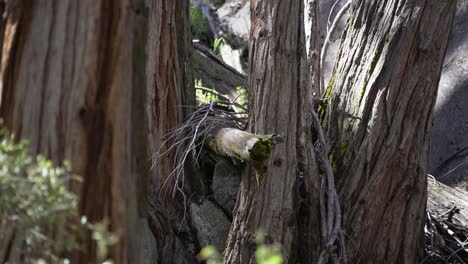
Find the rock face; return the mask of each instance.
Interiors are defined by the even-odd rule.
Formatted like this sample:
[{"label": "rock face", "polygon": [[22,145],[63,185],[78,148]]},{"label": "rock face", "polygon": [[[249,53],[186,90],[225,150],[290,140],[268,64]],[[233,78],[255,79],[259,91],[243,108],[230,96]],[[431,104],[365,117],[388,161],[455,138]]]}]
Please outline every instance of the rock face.
[{"label": "rock face", "polygon": [[248,42],[250,30],[250,0],[227,0],[217,11],[218,16],[222,26],[228,27],[231,32],[235,34],[239,37]]},{"label": "rock face", "polygon": [[468,181],[468,88],[468,1],[459,0],[457,7],[457,14],[453,25],[452,34],[446,53],[445,63],[443,67],[435,109],[434,120],[432,132],[431,161],[431,173],[442,182],[452,186],[466,186]]},{"label": "rock face", "polygon": [[221,159],[216,165],[214,170],[212,188],[215,200],[225,211],[227,213],[231,216],[236,203],[237,195],[241,180],[241,169],[235,166],[229,161],[225,159]]},{"label": "rock face", "polygon": [[212,244],[219,252],[223,251],[225,242],[230,228],[230,222],[222,210],[209,200],[205,199],[200,204],[194,203],[191,204],[189,209],[192,225],[197,235],[197,239],[201,248]]}]

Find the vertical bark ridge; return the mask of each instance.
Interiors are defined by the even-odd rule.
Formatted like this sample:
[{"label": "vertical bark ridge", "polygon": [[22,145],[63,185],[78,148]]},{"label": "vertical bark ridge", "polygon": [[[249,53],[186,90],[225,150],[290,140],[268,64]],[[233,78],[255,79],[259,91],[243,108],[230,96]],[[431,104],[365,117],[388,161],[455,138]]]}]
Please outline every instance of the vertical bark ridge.
[{"label": "vertical bark ridge", "polygon": [[[281,244],[286,263],[295,263],[302,260],[311,261],[317,257],[317,250],[320,246],[318,209],[318,172],[316,167],[311,134],[311,120],[309,114],[312,107],[312,88],[310,70],[304,45],[303,2],[277,1],[251,1],[252,18],[251,39],[249,65],[249,77],[250,113],[249,128],[253,133],[268,134],[276,133],[285,137],[285,142],[276,146],[266,165],[267,169],[264,179],[258,186],[253,168],[247,168],[243,175],[234,217],[224,254],[225,263],[254,263],[255,233],[259,228],[265,231],[267,243],[276,242]],[[306,193],[300,196],[299,188],[304,188]],[[307,241],[299,241],[305,237]]]},{"label": "vertical bark ridge", "polygon": [[351,19],[346,32],[330,88],[328,124],[329,139],[332,144],[332,158],[334,163],[341,202],[344,209],[344,225],[347,241],[348,262],[356,263],[368,262],[383,263],[415,263],[421,260],[424,243],[423,231],[426,193],[426,180],[430,121],[442,63],[455,8],[455,1],[395,1],[364,1]]},{"label": "vertical bark ridge", "polygon": [[[145,105],[144,97],[131,97],[138,92],[146,91],[145,86],[137,86],[133,81],[133,56],[136,49],[144,50],[145,41],[134,42],[135,12],[130,8],[137,0],[112,1],[108,0],[92,1],[55,0],[49,1],[37,0],[33,1],[7,1],[16,4],[16,11],[8,13],[2,55],[2,86],[1,115],[7,127],[19,138],[30,139],[31,154],[44,154],[58,164],[66,158],[71,161],[74,172],[82,176],[83,184],[73,184],[72,189],[80,195],[80,213],[86,215],[91,222],[106,218],[110,220],[111,230],[120,236],[119,243],[113,247],[109,255],[116,263],[137,263],[140,249],[129,245],[128,241],[138,242],[142,229],[135,224],[139,218],[137,207],[139,203],[138,177],[142,177],[140,173],[132,174],[136,166],[130,160],[136,156],[131,137],[133,129],[141,127],[141,123],[134,120],[130,113],[133,105]],[[96,261],[95,245],[87,245],[88,253],[75,256],[72,262],[86,263]],[[146,156],[147,150],[140,145],[137,149]]]},{"label": "vertical bark ridge", "polygon": [[[157,155],[167,150],[167,145],[161,147],[163,136],[182,122],[185,114],[189,111],[184,107],[193,105],[195,97],[191,72],[191,42],[190,27],[188,19],[189,2],[185,0],[161,0],[155,1],[145,0],[148,10],[148,24],[153,26],[148,27],[148,31],[146,75],[148,105],[146,111],[148,118],[148,147],[152,156],[151,161],[153,165],[150,175],[150,188],[149,195],[151,207],[149,218],[150,226],[157,243],[158,251],[156,263],[191,263],[195,261],[179,237],[178,231],[183,223],[182,219],[185,215],[184,208],[184,202],[179,192],[172,198],[172,188],[176,182],[171,178],[163,190],[164,183],[174,167],[175,151],[171,151],[162,158]],[[186,184],[184,190],[188,193],[195,191],[191,183],[194,174],[185,173],[185,180]]]}]

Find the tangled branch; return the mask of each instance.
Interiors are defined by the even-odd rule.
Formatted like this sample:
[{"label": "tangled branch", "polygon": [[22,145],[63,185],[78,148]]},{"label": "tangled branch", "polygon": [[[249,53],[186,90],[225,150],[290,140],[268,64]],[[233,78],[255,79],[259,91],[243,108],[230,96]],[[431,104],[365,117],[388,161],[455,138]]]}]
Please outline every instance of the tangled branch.
[{"label": "tangled branch", "polygon": [[[311,113],[315,130],[318,136],[318,138],[314,146],[315,155],[319,166],[324,175],[322,178],[320,193],[321,230],[324,243],[320,252],[317,263],[324,263],[327,254],[333,253],[333,258],[338,259],[338,254],[336,253],[336,244],[339,238],[342,240],[341,231],[341,224],[342,216],[338,196],[335,185],[333,172],[328,157],[328,152],[329,148],[327,143],[318,117],[315,111],[312,108]],[[342,256],[346,256],[343,254],[344,248],[344,243],[341,243]]]},{"label": "tangled branch", "polygon": [[169,191],[174,197],[176,192],[180,192],[185,198],[183,191],[185,181],[184,176],[184,166],[190,156],[196,164],[200,156],[204,142],[212,132],[221,128],[230,128],[245,129],[246,125],[246,117],[233,111],[232,109],[233,103],[229,102],[221,101],[195,107],[194,110],[180,126],[167,133],[164,137],[159,150],[155,155],[161,157],[173,152],[175,153],[172,166],[173,169],[164,182],[161,188],[162,194],[166,195]]}]

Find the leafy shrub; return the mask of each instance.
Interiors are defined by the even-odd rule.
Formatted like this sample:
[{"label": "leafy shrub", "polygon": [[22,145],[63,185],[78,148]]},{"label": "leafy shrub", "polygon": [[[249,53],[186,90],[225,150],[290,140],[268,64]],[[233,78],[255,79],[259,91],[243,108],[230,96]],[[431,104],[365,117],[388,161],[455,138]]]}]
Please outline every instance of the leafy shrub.
[{"label": "leafy shrub", "polygon": [[[276,244],[269,245],[265,244],[264,239],[264,234],[260,229],[256,234],[256,241],[257,245],[255,255],[256,263],[261,264],[283,264],[283,257],[280,251],[280,246]],[[213,246],[209,245],[209,246],[204,247],[201,251],[198,256],[200,260],[206,261],[207,264],[222,264],[221,256]]]},{"label": "leafy shrub", "polygon": [[213,43],[213,50],[215,53],[219,53],[220,51],[221,46],[224,44],[224,39],[223,37],[219,37],[215,39]]},{"label": "leafy shrub", "polygon": [[[58,224],[66,223],[68,219],[77,217],[77,206],[78,200],[76,196],[66,188],[66,182],[79,179],[72,175],[69,163],[65,162],[62,167],[54,167],[51,161],[40,155],[34,158],[27,154],[27,141],[16,143],[8,134],[5,128],[0,131],[0,218],[2,222],[0,236],[4,239],[13,239],[20,242],[21,254],[25,256],[28,263],[45,261],[55,263],[67,260],[58,258],[59,252],[66,250],[73,250],[79,248],[75,236],[64,236],[59,243],[49,235]],[[72,231],[76,231],[77,225],[66,225]],[[62,234],[70,230],[60,230]]]},{"label": "leafy shrub", "polygon": [[[91,230],[94,238],[107,238],[104,240],[106,246],[115,243],[115,238],[102,231],[103,227],[98,224],[88,224],[85,217],[79,217],[77,208],[78,202],[78,197],[66,187],[74,181],[80,181],[79,177],[72,174],[70,162],[64,162],[62,166],[56,168],[52,162],[41,155],[32,158],[27,152],[27,141],[21,141],[17,143],[8,133],[6,129],[0,129],[0,241],[2,246],[12,241],[14,246],[6,251],[11,254],[19,254],[25,263],[69,263],[69,260],[63,257],[63,253],[81,249],[79,241]],[[95,239],[99,247],[100,243],[99,239]],[[98,231],[101,235],[94,234]]]}]

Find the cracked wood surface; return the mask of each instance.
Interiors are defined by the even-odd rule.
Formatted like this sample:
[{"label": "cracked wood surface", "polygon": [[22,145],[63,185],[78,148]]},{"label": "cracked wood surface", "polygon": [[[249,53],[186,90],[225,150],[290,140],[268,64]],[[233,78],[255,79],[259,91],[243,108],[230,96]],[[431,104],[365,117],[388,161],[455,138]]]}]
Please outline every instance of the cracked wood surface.
[{"label": "cracked wood surface", "polygon": [[337,63],[331,78],[325,126],[332,149],[332,158],[336,168],[336,179],[344,216],[343,226],[346,238],[347,260],[351,263],[416,263],[421,260],[424,247],[423,231],[426,199],[429,142],[433,108],[444,55],[455,10],[456,1],[425,0],[415,1],[367,1],[361,1],[356,11],[351,17],[343,37]]},{"label": "cracked wood surface", "polygon": [[[87,216],[88,221],[93,222],[106,218],[110,220],[111,231],[119,235],[119,243],[111,249],[109,256],[116,263],[143,263],[143,233],[149,234],[148,224],[154,228],[154,223],[146,221],[156,215],[163,221],[166,213],[157,208],[148,215],[147,194],[150,179],[157,187],[166,175],[168,161],[163,162],[161,169],[148,177],[150,164],[149,155],[156,152],[159,138],[182,119],[181,103],[192,104],[185,88],[194,83],[187,73],[190,68],[188,52],[191,44],[188,34],[188,1],[102,0],[94,1],[52,0],[18,1],[8,1],[6,6],[0,0],[0,9],[5,8],[7,14],[0,24],[0,30],[3,34],[1,70],[1,99],[0,113],[5,125],[18,137],[30,140],[30,154],[43,153],[57,164],[65,159],[70,160],[75,174],[83,176],[83,183],[70,186],[80,197],[79,213]],[[182,246],[174,242],[173,233],[159,232],[157,237],[158,249],[157,263],[172,263],[169,253],[176,257],[175,251]],[[73,263],[94,263],[96,259],[95,245],[87,242],[85,254],[78,254],[72,259]],[[20,259],[7,259],[12,262],[20,262]],[[175,12],[185,8],[186,12]],[[157,251],[156,246],[148,250]]]},{"label": "cracked wood surface", "polygon": [[[224,262],[229,263],[254,263],[255,233],[259,228],[264,231],[268,242],[277,242],[282,244],[282,252],[286,263],[295,263],[299,261],[311,261],[317,258],[320,245],[319,200],[319,175],[315,159],[311,132],[312,120],[309,114],[312,107],[312,94],[316,78],[311,79],[311,69],[317,69],[317,65],[308,65],[303,22],[304,1],[257,0],[251,2],[251,15],[252,19],[249,66],[249,88],[250,132],[258,134],[278,134],[284,137],[284,143],[277,145],[266,164],[267,169],[262,183],[257,185],[254,169],[247,169],[243,175],[233,220],[224,255]],[[317,47],[318,29],[315,22],[308,26],[310,50]],[[310,63],[318,63],[318,56],[310,55]]]}]

